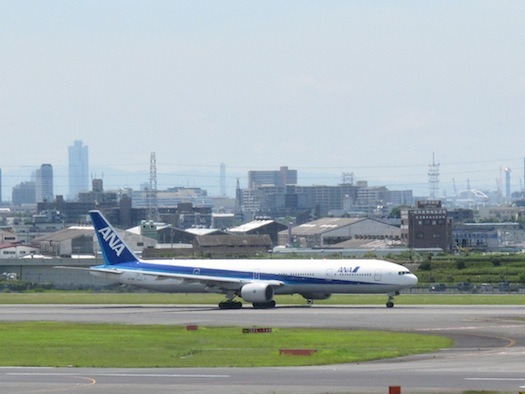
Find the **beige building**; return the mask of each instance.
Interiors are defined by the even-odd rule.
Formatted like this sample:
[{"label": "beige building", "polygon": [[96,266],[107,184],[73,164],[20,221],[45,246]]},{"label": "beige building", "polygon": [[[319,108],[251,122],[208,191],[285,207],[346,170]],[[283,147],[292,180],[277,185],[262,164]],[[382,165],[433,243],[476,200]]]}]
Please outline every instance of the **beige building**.
[{"label": "beige building", "polygon": [[[291,228],[292,245],[305,248],[317,248],[330,247],[351,240],[360,239],[373,240],[375,239],[396,241],[400,239],[401,231],[399,227],[373,219],[367,218],[323,218]],[[279,232],[279,245],[287,245],[289,242],[289,235],[288,230]]]},{"label": "beige building", "polygon": [[[100,251],[92,226],[74,226],[33,239],[32,246],[39,248],[41,254],[50,256],[67,257],[82,255],[97,255]],[[120,230],[116,230],[119,235],[130,248],[139,255],[145,248],[154,248],[157,242],[156,240],[126,231]]]}]

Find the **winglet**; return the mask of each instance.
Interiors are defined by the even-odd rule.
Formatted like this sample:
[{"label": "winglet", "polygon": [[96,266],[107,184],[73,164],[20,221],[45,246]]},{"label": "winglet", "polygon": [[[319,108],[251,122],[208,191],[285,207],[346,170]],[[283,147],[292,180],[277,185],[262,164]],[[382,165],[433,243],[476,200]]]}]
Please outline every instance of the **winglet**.
[{"label": "winglet", "polygon": [[97,209],[89,212],[94,226],[100,248],[101,248],[106,265],[113,265],[130,262],[138,261],[138,259],[131,250],[120,237],[104,216]]}]

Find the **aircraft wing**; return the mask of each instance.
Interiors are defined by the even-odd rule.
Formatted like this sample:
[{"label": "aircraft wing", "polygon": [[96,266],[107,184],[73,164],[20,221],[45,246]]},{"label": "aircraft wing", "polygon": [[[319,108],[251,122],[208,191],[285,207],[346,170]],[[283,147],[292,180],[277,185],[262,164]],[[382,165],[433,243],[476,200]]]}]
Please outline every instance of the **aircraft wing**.
[{"label": "aircraft wing", "polygon": [[160,272],[156,273],[152,272],[145,272],[143,274],[156,275],[158,280],[171,279],[181,279],[189,283],[199,283],[219,285],[230,284],[234,284],[243,285],[249,283],[257,282],[261,282],[266,283],[272,286],[278,287],[284,285],[284,282],[275,280],[265,280],[245,279],[225,277],[212,276],[189,274],[184,274],[168,273]]},{"label": "aircraft wing", "polygon": [[116,274],[120,274],[124,272],[125,271],[117,269],[109,268],[97,268],[95,269],[91,267],[82,267],[62,266],[54,266],[53,268],[57,269],[76,270],[87,271],[91,271],[96,270],[96,271],[109,273]]},{"label": "aircraft wing", "polygon": [[[282,286],[286,283],[276,280],[267,280],[245,279],[226,277],[201,275],[197,274],[187,274],[173,273],[161,271],[143,270],[133,270],[134,273],[139,273],[143,275],[154,276],[157,280],[180,279],[188,284],[195,283],[200,283],[212,286],[237,285],[243,285],[249,283],[257,282],[266,283],[274,287]],[[92,267],[91,270],[113,274],[120,274],[130,271],[116,268],[112,268]]]}]

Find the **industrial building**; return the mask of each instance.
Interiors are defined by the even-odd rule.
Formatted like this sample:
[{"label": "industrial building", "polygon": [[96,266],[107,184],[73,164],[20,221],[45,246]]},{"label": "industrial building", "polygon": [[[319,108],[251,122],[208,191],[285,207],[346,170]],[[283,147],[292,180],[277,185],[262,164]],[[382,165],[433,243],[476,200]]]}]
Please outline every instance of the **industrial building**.
[{"label": "industrial building", "polygon": [[23,258],[27,256],[31,256],[37,254],[38,250],[33,247],[16,244],[0,244],[0,259]]},{"label": "industrial building", "polygon": [[278,235],[280,231],[287,229],[287,226],[270,219],[257,219],[245,224],[235,227],[229,229],[228,232],[235,235],[268,235],[272,241],[272,243],[274,246],[278,244]]},{"label": "industrial building", "polygon": [[291,229],[291,233],[287,230],[279,232],[279,245],[291,245],[304,248],[321,248],[336,247],[341,243],[356,239],[367,240],[383,240],[400,241],[401,231],[399,227],[382,222],[378,220],[367,218],[324,218],[296,226]]},{"label": "industrial building", "polygon": [[[38,248],[41,254],[49,256],[64,257],[68,257],[82,255],[88,255],[95,256],[99,253],[98,244],[95,238],[94,230],[92,226],[73,226],[62,230],[35,238],[31,245]],[[130,248],[139,254],[146,248],[154,248],[157,242],[153,239],[129,232],[116,229],[116,230]]]},{"label": "industrial building", "polygon": [[486,252],[514,252],[523,250],[525,247],[525,232],[520,227],[519,223],[509,222],[505,223],[464,223],[455,225],[452,232],[453,236],[454,248],[459,251]]},{"label": "industrial building", "polygon": [[221,258],[251,256],[261,253],[268,253],[272,248],[272,242],[269,235],[204,235],[196,237],[194,243],[194,250],[196,255],[200,257],[208,257]]}]

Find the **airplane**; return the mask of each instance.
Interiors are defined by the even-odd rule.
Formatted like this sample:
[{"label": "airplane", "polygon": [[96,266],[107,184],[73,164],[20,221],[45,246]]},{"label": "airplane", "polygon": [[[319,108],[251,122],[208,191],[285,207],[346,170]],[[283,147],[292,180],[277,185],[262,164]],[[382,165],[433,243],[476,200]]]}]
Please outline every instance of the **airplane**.
[{"label": "airplane", "polygon": [[356,259],[320,260],[295,259],[213,260],[194,259],[176,260],[145,260],[138,258],[117,233],[99,210],[89,211],[105,264],[88,268],[91,274],[111,280],[115,283],[128,284],[150,289],[175,293],[219,293],[225,295],[226,300],[219,303],[219,309],[238,309],[242,307],[242,302],[233,300],[238,297],[252,304],[255,309],[275,308],[274,295],[289,294],[301,294],[310,305],[315,300],[327,299],[333,294],[368,293],[383,293],[388,295],[386,306],[391,309],[394,305],[394,296],[399,295],[399,291],[416,285],[419,279],[402,265],[380,260]]}]

